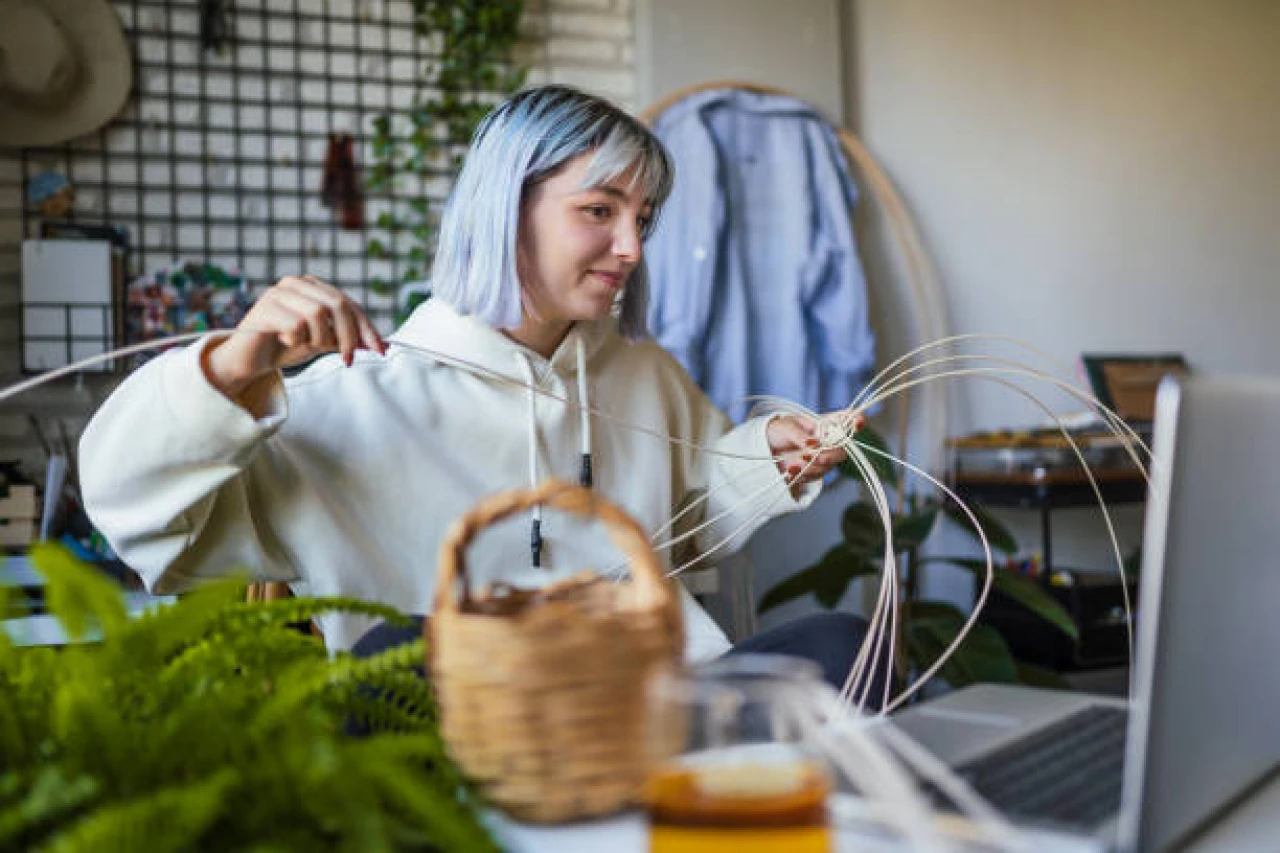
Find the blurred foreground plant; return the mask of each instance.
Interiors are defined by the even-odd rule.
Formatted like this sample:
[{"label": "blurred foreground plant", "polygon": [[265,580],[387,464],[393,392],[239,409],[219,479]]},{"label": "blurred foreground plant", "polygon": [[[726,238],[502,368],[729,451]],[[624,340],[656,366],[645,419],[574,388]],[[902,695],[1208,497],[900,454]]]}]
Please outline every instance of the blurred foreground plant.
[{"label": "blurred foreground plant", "polygon": [[[243,602],[243,583],[221,582],[206,586],[177,602],[129,619],[119,587],[57,545],[38,545],[31,559],[48,580],[47,604],[72,638],[102,637],[62,648],[17,648],[0,628],[0,849],[75,851],[353,850],[357,851],[497,849],[477,818],[476,804],[441,746],[430,690],[413,669],[423,661],[421,641],[360,661],[343,653],[331,658],[319,640],[288,626],[324,612],[353,612],[395,620],[403,618],[392,609],[344,598]],[[364,739],[344,735],[344,725],[354,719],[374,732]]]}]

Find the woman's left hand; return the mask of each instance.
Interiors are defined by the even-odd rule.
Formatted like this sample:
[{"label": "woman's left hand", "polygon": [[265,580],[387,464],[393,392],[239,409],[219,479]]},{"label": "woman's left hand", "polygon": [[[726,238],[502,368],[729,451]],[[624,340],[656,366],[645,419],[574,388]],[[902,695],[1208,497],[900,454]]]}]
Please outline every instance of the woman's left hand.
[{"label": "woman's left hand", "polygon": [[774,418],[769,423],[766,430],[767,441],[779,470],[786,478],[794,496],[804,484],[819,480],[837,466],[846,457],[843,449],[820,450],[820,441],[815,435],[814,422],[791,414]]}]

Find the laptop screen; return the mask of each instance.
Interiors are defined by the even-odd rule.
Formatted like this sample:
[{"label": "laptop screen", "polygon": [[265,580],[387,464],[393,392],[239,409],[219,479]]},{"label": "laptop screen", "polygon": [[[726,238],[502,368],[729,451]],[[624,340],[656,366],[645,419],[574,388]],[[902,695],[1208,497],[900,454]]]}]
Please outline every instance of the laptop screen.
[{"label": "laptop screen", "polygon": [[1122,850],[1163,851],[1203,826],[1280,763],[1280,679],[1275,674],[1280,651],[1280,485],[1280,382],[1268,379],[1193,377],[1180,382],[1166,380],[1160,387],[1156,407],[1151,486],[1147,506],[1135,669],[1135,696],[1130,721],[1120,833]]}]

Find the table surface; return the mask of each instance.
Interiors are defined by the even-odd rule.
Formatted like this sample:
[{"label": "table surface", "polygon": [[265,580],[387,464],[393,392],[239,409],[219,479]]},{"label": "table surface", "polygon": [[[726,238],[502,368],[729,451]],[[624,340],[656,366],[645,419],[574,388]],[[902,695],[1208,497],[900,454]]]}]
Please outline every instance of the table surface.
[{"label": "table surface", "polygon": [[[538,827],[517,823],[497,814],[489,814],[489,824],[505,849],[514,853],[593,853],[606,850],[612,853],[645,853],[649,841],[645,818],[637,811],[606,819],[560,827]],[[1187,844],[1183,853],[1255,853],[1277,849],[1277,840],[1280,836],[1280,773],[1277,773]],[[861,829],[856,823],[856,805],[838,794],[832,807],[837,815],[836,853],[904,853],[906,845],[864,824]],[[1101,853],[1106,848],[1100,843],[1043,832],[1032,832],[1028,849],[1043,853]],[[854,819],[841,819],[842,813]]]},{"label": "table surface", "polygon": [[1184,853],[1254,853],[1278,849],[1280,836],[1280,773],[1277,773],[1189,843]]},{"label": "table surface", "polygon": [[[489,813],[487,822],[504,849],[512,853],[644,853],[648,852],[648,830],[646,820],[640,812],[632,811],[614,817],[562,826],[546,827],[518,823],[498,813]],[[832,799],[832,812],[836,828],[834,853],[901,853],[908,849],[904,843],[868,822],[859,820],[860,809],[856,799],[838,793]],[[1041,853],[1101,853],[1105,849],[1100,843],[1041,831],[1033,831],[1029,833],[1029,849]]]}]

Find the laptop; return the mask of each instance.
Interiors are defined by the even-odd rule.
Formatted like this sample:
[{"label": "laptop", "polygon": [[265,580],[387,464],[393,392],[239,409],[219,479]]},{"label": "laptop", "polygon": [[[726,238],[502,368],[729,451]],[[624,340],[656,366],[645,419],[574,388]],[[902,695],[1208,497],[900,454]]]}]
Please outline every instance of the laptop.
[{"label": "laptop", "polygon": [[1196,377],[1162,382],[1157,396],[1151,481],[1146,510],[1141,590],[1138,609],[1132,704],[1114,698],[1003,685],[977,685],[913,707],[893,718],[897,725],[943,759],[1016,822],[1098,839],[1098,848],[1140,853],[1168,850],[1186,843],[1280,767],[1280,620],[1275,613],[1280,604],[1280,382],[1268,379]]}]

